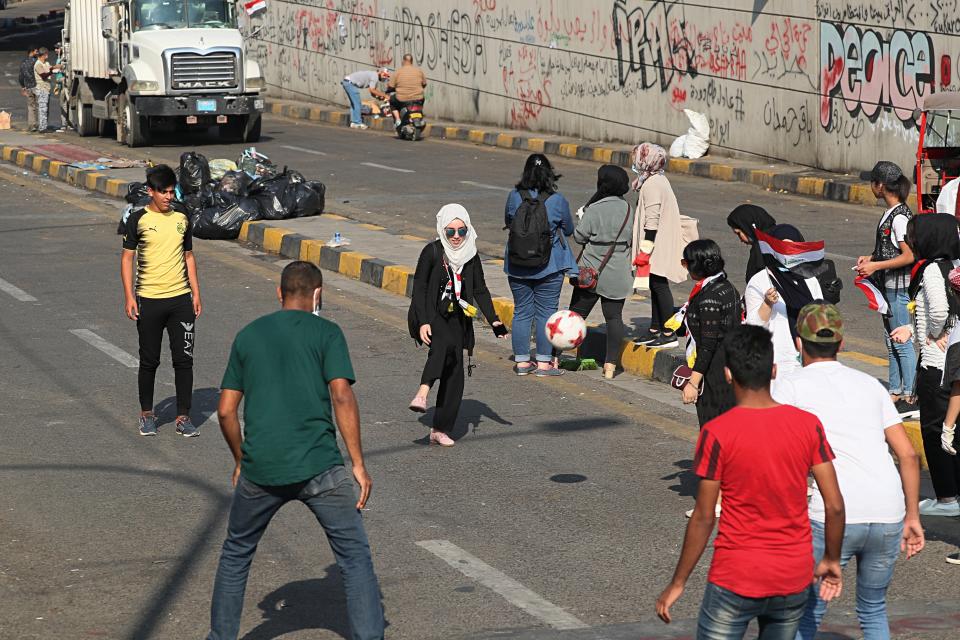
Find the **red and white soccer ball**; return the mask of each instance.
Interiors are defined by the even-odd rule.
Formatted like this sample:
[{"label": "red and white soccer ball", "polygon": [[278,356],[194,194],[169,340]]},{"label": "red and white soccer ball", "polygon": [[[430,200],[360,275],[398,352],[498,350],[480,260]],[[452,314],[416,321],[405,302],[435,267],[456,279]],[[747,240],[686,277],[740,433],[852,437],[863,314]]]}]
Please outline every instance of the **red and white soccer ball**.
[{"label": "red and white soccer ball", "polygon": [[569,350],[578,347],[586,337],[587,329],[584,318],[577,313],[569,310],[560,310],[550,316],[546,324],[546,334],[550,343],[558,350]]}]

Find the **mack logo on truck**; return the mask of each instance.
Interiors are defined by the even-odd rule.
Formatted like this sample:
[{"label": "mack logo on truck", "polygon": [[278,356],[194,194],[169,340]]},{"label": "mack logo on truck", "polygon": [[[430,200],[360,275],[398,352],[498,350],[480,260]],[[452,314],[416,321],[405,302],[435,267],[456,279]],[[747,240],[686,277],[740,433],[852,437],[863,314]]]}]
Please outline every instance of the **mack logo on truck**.
[{"label": "mack logo on truck", "polygon": [[226,80],[219,81],[196,81],[192,82],[186,81],[179,81],[174,83],[174,86],[178,88],[228,88],[233,86],[232,81]]}]

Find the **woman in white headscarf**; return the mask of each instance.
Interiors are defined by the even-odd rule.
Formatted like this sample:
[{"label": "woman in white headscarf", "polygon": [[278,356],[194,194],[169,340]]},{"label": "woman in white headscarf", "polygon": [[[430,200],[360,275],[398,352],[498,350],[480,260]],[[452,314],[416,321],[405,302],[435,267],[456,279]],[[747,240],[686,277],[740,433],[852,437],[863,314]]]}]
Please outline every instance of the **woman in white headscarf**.
[{"label": "woman in white headscarf", "polygon": [[439,239],[428,244],[421,252],[414,277],[413,292],[408,318],[410,334],[418,344],[429,345],[429,354],[422,374],[420,386],[409,407],[416,412],[425,412],[428,393],[435,382],[440,382],[429,442],[452,447],[455,441],[449,435],[455,425],[464,389],[463,350],[471,357],[474,344],[473,317],[477,315],[477,306],[500,339],[509,333],[497,316],[484,277],[482,265],[476,249],[477,234],[464,207],[458,204],[447,204],[437,213],[437,231]]}]

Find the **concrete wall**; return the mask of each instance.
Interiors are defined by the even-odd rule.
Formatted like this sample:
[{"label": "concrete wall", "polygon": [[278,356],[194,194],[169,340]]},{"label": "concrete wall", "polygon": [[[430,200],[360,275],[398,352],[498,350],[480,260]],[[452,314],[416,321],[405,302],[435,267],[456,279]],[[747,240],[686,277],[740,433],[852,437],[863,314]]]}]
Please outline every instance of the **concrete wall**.
[{"label": "concrete wall", "polygon": [[263,66],[272,94],[304,100],[319,99],[346,103],[339,81],[355,69],[397,64],[404,53],[411,52],[429,76],[428,116],[625,143],[653,140],[666,145],[688,128],[684,107],[708,114],[712,141],[717,153],[745,152],[835,170],[859,170],[883,156],[911,168],[918,132],[910,114],[929,93],[960,88],[960,0],[696,0],[693,6],[678,0],[269,0],[268,8],[250,21],[263,28],[250,45]]}]

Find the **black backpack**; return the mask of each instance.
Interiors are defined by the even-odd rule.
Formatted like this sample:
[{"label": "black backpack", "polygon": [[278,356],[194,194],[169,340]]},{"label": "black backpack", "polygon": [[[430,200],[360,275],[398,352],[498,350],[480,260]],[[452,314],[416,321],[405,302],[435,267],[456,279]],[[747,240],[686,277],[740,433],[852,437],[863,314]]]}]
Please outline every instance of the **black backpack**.
[{"label": "black backpack", "polygon": [[545,201],[551,194],[539,194],[535,199],[528,190],[519,191],[522,200],[509,227],[507,246],[508,259],[511,266],[538,269],[543,267],[549,262],[553,241]]}]

